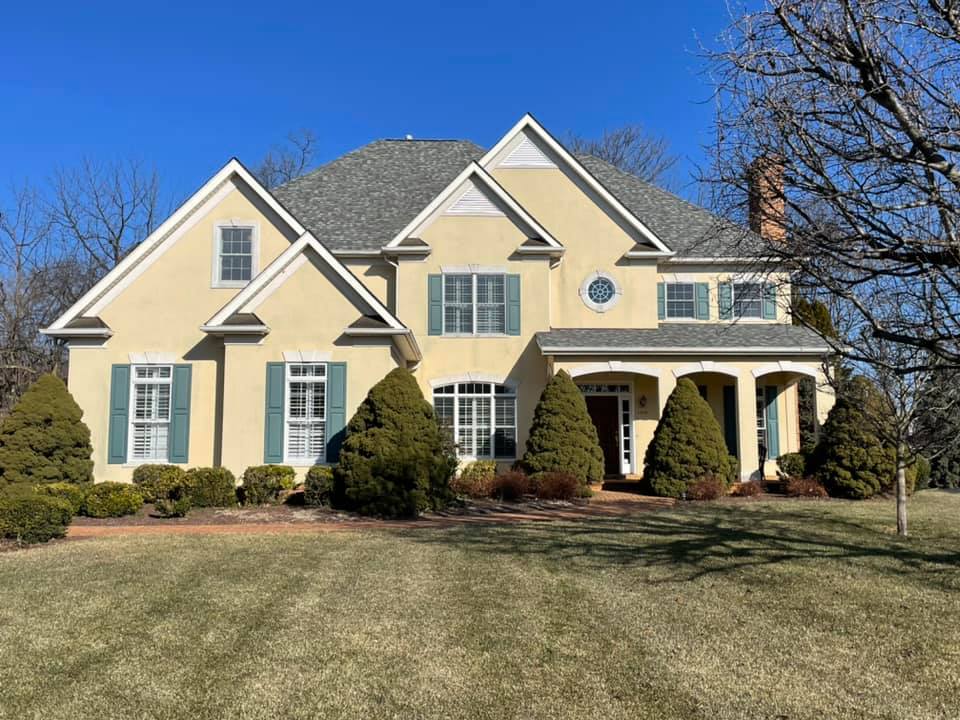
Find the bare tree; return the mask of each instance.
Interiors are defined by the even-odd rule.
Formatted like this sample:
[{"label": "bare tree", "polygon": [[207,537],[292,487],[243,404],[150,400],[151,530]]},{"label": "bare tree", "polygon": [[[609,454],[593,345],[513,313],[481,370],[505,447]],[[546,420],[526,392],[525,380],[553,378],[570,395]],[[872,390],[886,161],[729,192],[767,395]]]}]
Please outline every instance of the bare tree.
[{"label": "bare tree", "polygon": [[272,189],[303,175],[309,170],[314,161],[316,150],[317,139],[313,131],[303,129],[289,134],[284,144],[273,147],[252,171],[255,177],[268,189]]},{"label": "bare tree", "polygon": [[640,125],[628,124],[616,129],[604,131],[599,139],[589,139],[570,133],[564,142],[570,151],[576,153],[590,154],[608,162],[623,171],[650,183],[666,188],[670,187],[669,174],[679,158],[669,151],[669,142],[664,138],[647,133]]},{"label": "bare tree", "polygon": [[[771,242],[771,251],[796,264],[809,286],[826,291],[855,310],[860,319],[853,327],[879,339],[912,347],[918,352],[895,356],[920,371],[935,358],[960,367],[960,45],[960,4],[955,0],[769,0],[763,9],[735,19],[717,49],[705,49],[719,104],[714,168],[701,180],[710,183],[723,215],[742,205],[751,179],[749,169],[757,158],[783,171],[779,193],[767,196],[763,213],[785,215],[786,242]],[[878,360],[872,352],[858,352],[856,343],[845,343],[853,358],[869,364]]]},{"label": "bare tree", "polygon": [[155,170],[146,168],[139,162],[96,163],[86,159],[78,169],[60,169],[53,177],[53,195],[50,205],[53,227],[62,245],[80,247],[85,253],[95,273],[100,276],[113,268],[129,251],[150,234],[159,221],[159,179]]}]

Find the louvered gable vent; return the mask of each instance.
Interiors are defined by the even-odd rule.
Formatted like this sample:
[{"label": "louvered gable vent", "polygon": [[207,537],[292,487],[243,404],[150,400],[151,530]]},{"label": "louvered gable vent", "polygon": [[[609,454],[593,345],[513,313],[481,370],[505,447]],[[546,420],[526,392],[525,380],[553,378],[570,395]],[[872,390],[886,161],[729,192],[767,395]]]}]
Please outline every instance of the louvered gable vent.
[{"label": "louvered gable vent", "polygon": [[469,187],[447,210],[445,214],[450,215],[485,216],[503,216],[504,212],[476,185],[471,182]]},{"label": "louvered gable vent", "polygon": [[500,164],[500,167],[513,168],[555,168],[556,166],[547,156],[526,134],[519,143]]}]

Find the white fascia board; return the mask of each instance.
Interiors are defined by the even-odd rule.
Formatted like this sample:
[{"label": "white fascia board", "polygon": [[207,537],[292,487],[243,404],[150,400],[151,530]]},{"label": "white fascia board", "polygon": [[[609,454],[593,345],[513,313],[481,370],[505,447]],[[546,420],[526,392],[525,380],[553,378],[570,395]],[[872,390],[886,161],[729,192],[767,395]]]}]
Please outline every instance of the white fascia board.
[{"label": "white fascia board", "polygon": [[545,355],[582,355],[586,354],[607,355],[655,355],[662,356],[695,354],[708,356],[721,355],[825,355],[833,352],[827,347],[730,347],[726,348],[706,347],[678,347],[674,348],[656,347],[604,347],[600,346],[566,347],[541,346],[541,353]]},{"label": "white fascia board", "polygon": [[46,328],[39,329],[40,334],[52,337],[60,338],[81,337],[97,337],[108,338],[113,336],[113,331],[108,328],[56,328],[52,327]]},{"label": "white fascia board", "polygon": [[433,251],[429,246],[415,247],[394,246],[396,247],[385,246],[378,252],[385,255],[396,256],[404,255],[405,256],[429,256]]},{"label": "white fascia board", "polygon": [[478,161],[481,166],[487,168],[493,161],[516,136],[526,130],[530,130],[554,152],[559,158],[630,225],[668,256],[675,254],[659,237],[627,208],[543,127],[531,114],[527,113]]},{"label": "white fascia board", "polygon": [[259,198],[299,235],[306,231],[303,227],[253,176],[237,158],[231,158],[227,163],[183,203],[142,242],[65,312],[50,325],[49,330],[61,330],[71,321],[80,315],[116,285],[162,243],[174,235],[173,231],[201,205],[220,186],[236,175],[257,194]]},{"label": "white fascia board", "polygon": [[216,325],[206,324],[200,326],[200,330],[206,333],[214,335],[249,334],[258,334],[265,335],[269,333],[270,329],[264,325]]},{"label": "white fascia board", "polygon": [[566,247],[526,247],[520,246],[514,251],[518,254],[525,255],[539,255],[560,256],[566,253]]},{"label": "white fascia board", "polygon": [[247,305],[281,272],[292,262],[309,248],[316,252],[327,265],[376,312],[378,316],[392,328],[402,330],[407,329],[338,259],[309,232],[305,232],[297,241],[292,244],[214,315],[205,325],[210,326],[221,326],[227,318]]},{"label": "white fascia board", "polygon": [[398,253],[400,243],[415,233],[417,229],[448,201],[463,184],[472,178],[476,178],[511,210],[527,227],[530,231],[553,247],[562,248],[563,246],[538,222],[477,162],[472,162],[383,248],[384,252]]},{"label": "white fascia board", "polygon": [[673,256],[668,259],[664,260],[664,264],[684,264],[707,265],[715,264],[726,265],[781,264],[782,260],[774,258],[725,257],[697,257],[691,256],[681,257]]},{"label": "white fascia board", "polygon": [[370,250],[331,250],[332,254],[339,259],[363,258],[378,257],[382,256],[382,248]]},{"label": "white fascia board", "polygon": [[629,259],[664,258],[672,258],[674,253],[660,250],[652,250],[650,251],[629,251],[623,255],[624,257]]}]

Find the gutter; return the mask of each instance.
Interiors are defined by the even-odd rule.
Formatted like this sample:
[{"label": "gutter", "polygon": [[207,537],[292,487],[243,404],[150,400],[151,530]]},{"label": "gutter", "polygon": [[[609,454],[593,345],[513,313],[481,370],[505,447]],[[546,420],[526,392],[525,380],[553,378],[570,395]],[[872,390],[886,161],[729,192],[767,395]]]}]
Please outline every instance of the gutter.
[{"label": "gutter", "polygon": [[48,327],[39,329],[40,334],[57,338],[85,337],[106,338],[110,338],[114,334],[112,330],[108,328],[64,328],[56,329]]},{"label": "gutter", "polygon": [[234,334],[256,334],[265,335],[270,332],[270,328],[264,325],[201,325],[200,330],[208,334],[220,336]]},{"label": "gutter", "polygon": [[752,347],[673,347],[602,347],[596,346],[570,347],[546,346],[540,345],[542,355],[654,355],[658,356],[673,355],[812,355],[820,356],[830,354],[833,350],[828,347],[766,347],[762,348]]}]

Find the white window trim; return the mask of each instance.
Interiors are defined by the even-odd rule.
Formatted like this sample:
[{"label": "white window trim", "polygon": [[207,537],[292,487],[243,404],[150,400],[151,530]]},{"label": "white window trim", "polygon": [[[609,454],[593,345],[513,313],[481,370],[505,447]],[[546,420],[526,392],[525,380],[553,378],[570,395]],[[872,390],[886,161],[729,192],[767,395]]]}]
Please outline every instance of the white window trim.
[{"label": "white window trim", "polygon": [[[599,313],[607,312],[617,305],[623,294],[621,286],[613,276],[603,271],[598,270],[589,274],[584,280],[579,289],[579,295],[584,304],[593,311]],[[589,296],[589,288],[593,281],[598,279],[605,279],[612,283],[615,292],[612,298],[605,303],[596,303]]]},{"label": "white window trim", "polygon": [[[233,219],[216,221],[213,225],[211,285],[212,288],[244,288],[259,274],[260,262],[260,230],[259,223],[251,220]],[[249,281],[224,281],[220,279],[221,267],[221,229],[239,229],[247,228],[251,229],[251,277]]]},{"label": "white window trim", "polygon": [[[458,459],[465,461],[486,460],[508,461],[516,459],[519,446],[518,439],[518,394],[516,386],[510,384],[498,383],[485,380],[465,380],[461,380],[434,386],[432,394],[433,405],[435,409],[437,398],[453,398],[453,420],[452,431]],[[460,423],[459,402],[461,397],[472,398],[490,398],[490,455],[461,454],[459,450],[459,439]],[[501,456],[496,455],[496,433],[497,429],[512,429],[514,434],[514,454]],[[498,425],[496,419],[496,400],[498,399],[512,399],[514,408],[514,424],[510,426]],[[490,393],[460,393],[459,383],[489,383],[491,388]],[[453,393],[437,393],[439,389],[451,384],[454,389]],[[476,414],[474,410],[473,437],[476,448]],[[496,390],[497,386],[503,387],[507,392],[497,394]]]},{"label": "white window trim", "polygon": [[[481,337],[485,338],[494,337],[508,337],[506,330],[508,305],[506,281],[506,271],[496,268],[489,268],[488,271],[467,270],[457,271],[445,271],[441,272],[442,284],[442,310],[443,320],[442,337],[466,338]],[[504,290],[504,332],[488,333],[478,332],[477,317],[478,304],[477,299],[477,278],[480,274],[486,276],[495,275],[503,276]],[[472,332],[447,332],[446,315],[447,300],[446,287],[448,275],[469,275],[471,279],[471,288]]]},{"label": "white window trim", "polygon": [[[173,407],[173,365],[169,363],[138,363],[130,365],[130,372],[127,432],[128,432],[126,462],[123,467],[134,467],[146,464],[169,464],[170,427],[172,423]],[[135,389],[137,384],[166,384],[170,386],[170,394],[168,411],[169,415],[166,421],[136,421],[135,408],[136,398]],[[150,424],[157,425],[166,424],[168,428],[167,441],[167,453],[166,457],[134,458],[134,428],[135,424]],[[137,382],[136,371],[138,367],[170,367],[170,374],[168,378],[156,378]]]},{"label": "white window trim", "polygon": [[[296,361],[284,363],[285,380],[284,385],[284,400],[283,449],[284,463],[296,467],[309,467],[326,464],[326,455],[329,397],[327,384],[329,369],[328,363],[311,361],[307,362]],[[290,386],[294,382],[322,383],[324,387],[324,404],[322,421],[324,429],[324,442],[319,458],[297,457],[289,455],[288,445],[289,429],[291,422],[304,422],[303,420],[290,418]],[[324,366],[324,373],[322,378],[310,377],[305,378],[301,377],[292,378],[290,370],[293,365],[313,365]],[[314,419],[306,422],[321,422]]]},{"label": "white window trim", "polygon": [[[697,314],[697,291],[696,287],[697,283],[693,281],[664,281],[664,319],[674,322],[685,322],[698,321]],[[688,285],[692,287],[692,307],[693,315],[689,316],[671,317],[669,310],[670,306],[669,291],[669,286]]]}]

